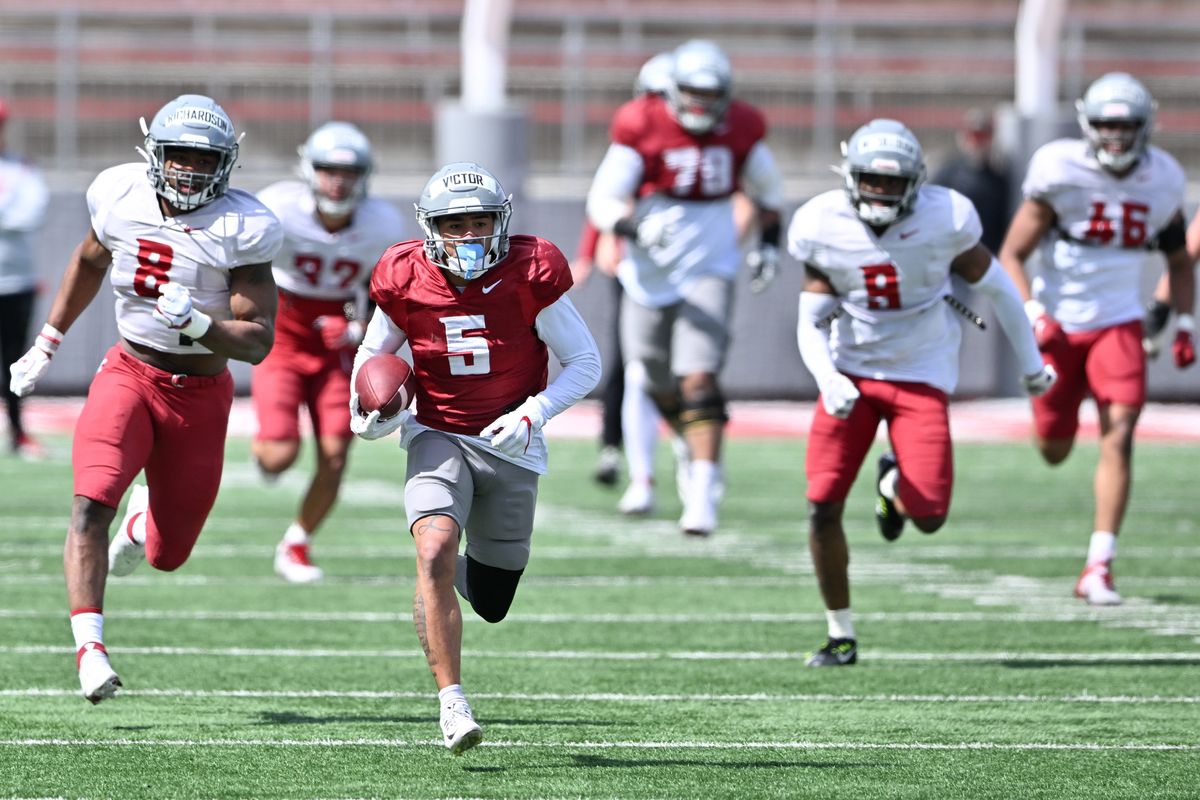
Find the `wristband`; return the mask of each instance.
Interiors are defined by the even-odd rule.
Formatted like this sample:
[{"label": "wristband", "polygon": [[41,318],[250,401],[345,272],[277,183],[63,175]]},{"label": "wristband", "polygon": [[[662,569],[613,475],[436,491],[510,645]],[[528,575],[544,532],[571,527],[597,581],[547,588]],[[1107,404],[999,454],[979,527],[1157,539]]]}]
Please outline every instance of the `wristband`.
[{"label": "wristband", "polygon": [[203,337],[208,331],[212,323],[211,317],[203,312],[193,308],[191,312],[191,317],[189,321],[186,325],[179,329],[182,334],[193,340],[197,340]]},{"label": "wristband", "polygon": [[65,334],[46,322],[35,341],[35,345],[50,357],[54,355],[60,345]]},{"label": "wristband", "polygon": [[631,217],[626,217],[616,222],[613,227],[613,232],[618,235],[629,239],[636,240],[638,235],[638,224]]}]

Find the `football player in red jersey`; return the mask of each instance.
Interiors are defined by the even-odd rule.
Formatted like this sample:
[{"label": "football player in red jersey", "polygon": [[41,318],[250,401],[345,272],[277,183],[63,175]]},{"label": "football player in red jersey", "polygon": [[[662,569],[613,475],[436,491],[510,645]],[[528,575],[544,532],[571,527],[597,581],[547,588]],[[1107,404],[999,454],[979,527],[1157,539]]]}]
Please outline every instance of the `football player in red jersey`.
[{"label": "football player in red jersey", "polygon": [[316,469],[295,516],[275,550],[274,571],[290,583],[308,583],[322,579],[322,570],[310,561],[310,542],[337,500],[353,436],[349,429],[349,375],[354,349],[361,340],[367,313],[366,290],[371,268],[388,246],[406,237],[404,221],[391,203],[367,193],[374,161],[369,140],[354,124],[335,120],[315,129],[300,149],[300,171],[305,181],[281,181],[263,189],[257,197],[279,218],[285,233],[284,244],[272,267],[280,298],[275,344],[267,358],[254,369],[251,392],[258,423],[251,454],[266,480],[274,479],[293,465],[301,450],[299,408],[306,405],[313,432]]},{"label": "football player in red jersey", "polygon": [[[727,409],[717,378],[727,353],[734,284],[741,258],[733,211],[733,194],[742,189],[758,206],[761,240],[750,255],[754,271],[752,288],[762,290],[777,270],[783,183],[765,139],[766,125],[760,111],[731,97],[732,70],[724,53],[712,42],[692,40],[674,50],[670,84],[665,98],[651,93],[627,102],[618,110],[611,129],[612,142],[595,177],[587,201],[588,216],[600,231],[614,232],[628,240],[617,274],[625,293],[621,310],[621,343],[626,366],[632,376],[644,369],[647,386],[665,420],[681,433],[690,452],[690,468],[680,527],[687,534],[708,535],[715,529],[722,484],[719,462]],[[652,505],[652,485],[640,489]]]},{"label": "football player in red jersey", "polygon": [[[1107,73],[1091,84],[1076,106],[1083,137],[1058,139],[1040,147],[1031,159],[1023,186],[1023,196],[998,255],[1020,291],[1040,346],[1059,372],[1061,382],[1043,397],[1034,399],[1035,445],[1048,465],[1060,464],[1071,454],[1078,430],[1080,407],[1086,395],[1094,398],[1099,419],[1100,451],[1094,477],[1093,532],[1074,594],[1092,605],[1117,605],[1123,600],[1113,585],[1112,564],[1131,489],[1134,433],[1145,399],[1146,366],[1140,281],[1151,248],[1160,251],[1166,262],[1171,299],[1178,317],[1174,360],[1180,370],[1193,363],[1194,258],[1188,253],[1186,225],[1182,210],[1186,194],[1186,176],[1174,156],[1149,143],[1157,104],[1142,83],[1127,73]],[[1037,251],[1041,268],[1032,282],[1026,274],[1025,264]]]},{"label": "football player in red jersey", "polygon": [[[444,166],[429,179],[418,202],[416,218],[426,238],[395,244],[378,260],[369,291],[377,307],[355,358],[355,369],[374,354],[398,352],[407,342],[417,383],[416,408],[387,419],[361,411],[356,393],[350,397],[351,429],[362,438],[375,439],[400,429],[402,447],[408,451],[404,509],[416,548],[417,579],[413,610],[414,623],[439,691],[441,729],[446,747],[458,755],[483,739],[461,686],[462,617],[456,590],[482,619],[496,623],[506,616],[529,556],[539,475],[546,472],[545,423],[592,391],[600,377],[600,355],[591,333],[565,293],[573,283],[565,257],[554,244],[533,236],[508,234],[512,202],[496,178],[479,164],[460,162]],[[548,384],[549,351],[561,362],[562,371]],[[466,533],[466,553],[459,555],[459,539]]]},{"label": "football player in red jersey", "polygon": [[[64,553],[64,568],[82,695],[94,704],[113,696],[122,683],[110,664],[103,638],[103,602],[107,578],[127,575],[143,561],[162,571],[176,570],[187,560],[218,494],[234,386],[227,361],[261,362],[272,346],[277,295],[270,267],[284,236],[277,219],[251,194],[228,187],[240,141],[226,112],[208,96],[182,95],[161,107],[148,127],[143,119],[146,163],[127,163],[102,171],[86,192],[92,226],[72,255],[45,324],[34,347],[12,367],[11,389],[27,396],[47,369],[65,333],[95,298],[107,275],[115,297],[119,342],[109,349],[94,377],[76,427],[73,444],[74,500]],[[124,492],[144,469],[146,485],[133,488],[120,526],[109,542],[109,530]]]}]

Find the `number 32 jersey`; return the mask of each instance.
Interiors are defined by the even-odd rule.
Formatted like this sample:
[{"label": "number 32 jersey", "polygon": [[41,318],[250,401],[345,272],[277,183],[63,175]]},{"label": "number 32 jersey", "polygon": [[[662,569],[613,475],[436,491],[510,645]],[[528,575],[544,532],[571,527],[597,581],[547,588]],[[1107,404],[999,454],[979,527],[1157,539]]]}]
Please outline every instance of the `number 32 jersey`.
[{"label": "number 32 jersey", "polygon": [[831,348],[835,364],[841,372],[880,380],[922,382],[951,394],[957,383],[961,324],[942,297],[951,293],[950,266],[955,257],[979,243],[982,230],[978,214],[968,198],[948,188],[928,184],[921,187],[912,212],[888,227],[880,236],[858,218],[843,189],[831,190],[815,197],[796,211],[788,230],[788,251],[800,262],[820,272],[830,282],[841,303],[840,313],[831,325]]},{"label": "number 32 jersey", "polygon": [[282,230],[275,216],[251,194],[232,188],[213,202],[175,217],[164,217],[144,163],[129,163],[104,170],[92,183],[86,195],[93,231],[101,244],[113,254],[109,276],[116,298],[116,320],[121,337],[163,352],[206,355],[212,351],[156,321],[152,315],[163,286],[172,281],[190,290],[194,306],[217,320],[231,319],[229,271],[235,268],[271,262],[281,246]]},{"label": "number 32 jersey", "polygon": [[1041,273],[1031,282],[1034,295],[1068,332],[1102,329],[1143,317],[1140,287],[1141,270],[1148,263],[1154,239],[1183,205],[1186,187],[1183,170],[1171,155],[1151,145],[1132,170],[1121,178],[1099,166],[1083,139],[1061,139],[1046,144],[1033,154],[1023,186],[1024,195],[1049,205],[1057,218],[1039,248]]}]

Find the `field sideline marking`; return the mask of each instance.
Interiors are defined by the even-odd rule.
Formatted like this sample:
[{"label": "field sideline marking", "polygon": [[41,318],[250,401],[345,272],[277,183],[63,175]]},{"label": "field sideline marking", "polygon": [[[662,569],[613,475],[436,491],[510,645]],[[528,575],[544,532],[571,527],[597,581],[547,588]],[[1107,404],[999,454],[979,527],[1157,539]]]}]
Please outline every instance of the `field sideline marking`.
[{"label": "field sideline marking", "polygon": [[[1029,743],[977,742],[942,743],[928,742],[900,743],[874,742],[816,742],[812,741],[746,742],[680,741],[558,742],[488,741],[480,746],[505,749],[561,749],[730,750],[873,750],[958,751],[1008,750],[1019,751],[1146,751],[1189,752],[1200,751],[1200,744],[1180,744],[1127,742],[1118,744],[1033,742]],[[442,742],[433,740],[363,739],[243,739],[141,739],[119,738],[111,739],[0,739],[0,747],[87,747],[110,746],[185,747],[373,747],[403,748],[421,746],[442,747]]]},{"label": "field sideline marking", "polygon": [[[823,703],[842,702],[964,704],[989,703],[1065,703],[1135,705],[1179,704],[1184,705],[1200,704],[1200,696],[1126,695],[1103,696],[1085,692],[1069,695],[986,695],[812,694],[769,694],[765,693],[733,694],[704,693],[700,694],[544,693],[472,692],[472,699],[506,701],[632,703],[681,702],[766,702]],[[272,699],[408,699],[427,701],[430,694],[426,691],[331,690],[243,690],[121,689],[121,697]],[[78,697],[80,691],[58,688],[0,689],[0,697],[26,698],[39,697]]]},{"label": "field sideline marking", "polygon": [[[1022,651],[924,652],[872,650],[867,651],[871,660],[898,662],[972,662],[1017,661],[1045,662],[1064,661],[1076,663],[1103,662],[1120,662],[1137,663],[1167,661],[1200,663],[1200,651],[1068,652]],[[471,658],[542,660],[672,661],[803,661],[804,652],[774,651],[617,651],[561,650],[494,651],[464,649],[462,655]],[[242,648],[158,647],[119,647],[120,654],[138,655],[303,658],[417,658],[425,655],[419,650],[366,650],[311,648]],[[74,647],[54,646],[0,646],[0,655],[61,655],[74,653]]]}]

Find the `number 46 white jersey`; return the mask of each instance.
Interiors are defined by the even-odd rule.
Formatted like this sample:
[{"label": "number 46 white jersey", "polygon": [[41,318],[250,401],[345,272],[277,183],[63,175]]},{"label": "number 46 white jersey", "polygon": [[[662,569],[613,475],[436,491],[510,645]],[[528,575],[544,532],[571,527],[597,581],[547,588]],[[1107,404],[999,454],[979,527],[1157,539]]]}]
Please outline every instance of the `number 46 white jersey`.
[{"label": "number 46 white jersey", "polygon": [[283,232],[275,216],[249,193],[230,188],[215,201],[176,217],[163,216],[145,163],[128,163],[105,170],[91,183],[86,196],[94,232],[101,244],[113,254],[109,276],[116,298],[116,321],[122,338],[165,352],[187,354],[207,354],[212,351],[156,321],[152,315],[163,286],[172,281],[190,290],[194,305],[217,321],[231,319],[229,273],[233,268],[271,262],[280,247]]},{"label": "number 46 white jersey", "polygon": [[831,328],[831,347],[835,366],[844,373],[881,380],[921,382],[951,393],[957,384],[961,323],[942,298],[950,292],[950,265],[954,258],[978,243],[983,229],[970,199],[942,186],[924,185],[920,190],[912,212],[888,227],[880,237],[856,215],[843,189],[831,190],[812,199],[796,211],[787,234],[790,255],[826,276],[842,304]]},{"label": "number 46 white jersey", "polygon": [[1142,318],[1140,289],[1141,270],[1148,263],[1154,239],[1183,205],[1186,186],[1183,170],[1171,155],[1151,145],[1130,172],[1119,178],[1101,167],[1083,139],[1062,139],[1045,144],[1032,157],[1023,186],[1025,196],[1048,204],[1056,215],[1055,225],[1042,240],[1039,250],[1041,271],[1031,284],[1035,296],[1067,332],[1094,330]]}]

